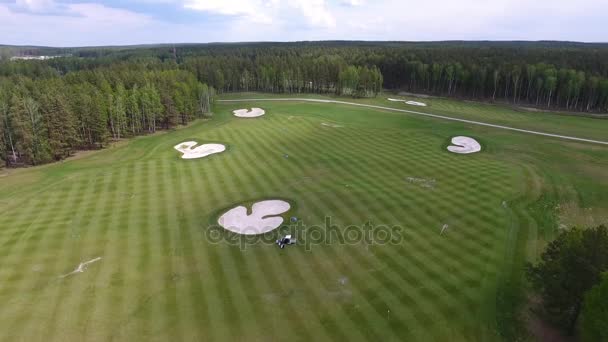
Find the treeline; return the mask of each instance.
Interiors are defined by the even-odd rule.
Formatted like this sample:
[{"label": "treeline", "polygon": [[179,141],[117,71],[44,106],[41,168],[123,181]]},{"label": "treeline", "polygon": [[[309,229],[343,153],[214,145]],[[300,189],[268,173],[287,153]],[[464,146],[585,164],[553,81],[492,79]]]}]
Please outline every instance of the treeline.
[{"label": "treeline", "polygon": [[505,63],[494,65],[485,65],[472,62],[466,63],[425,63],[417,59],[409,60],[405,59],[395,64],[381,64],[382,70],[391,70],[387,75],[387,86],[415,92],[429,93],[445,96],[460,97],[495,101],[499,100],[519,104],[533,105],[538,107],[555,108],[576,111],[608,111],[608,78],[596,74],[574,69],[560,68],[545,63],[531,64],[519,64]]},{"label": "treeline", "polygon": [[420,43],[386,42],[301,42],[297,43],[254,43],[102,48],[73,48],[63,51],[41,49],[39,53],[68,53],[77,57],[61,58],[39,62],[0,62],[0,76],[22,75],[34,78],[46,78],[50,75],[112,67],[115,63],[128,63],[146,65],[173,63],[177,68],[193,72],[199,82],[208,84],[222,92],[243,91],[258,91],[282,93],[325,93],[363,97],[375,96],[383,88],[478,100],[507,102],[523,105],[577,111],[608,112],[608,45],[552,42],[452,42]]},{"label": "treeline", "polygon": [[203,116],[210,111],[215,90],[198,81],[192,73],[167,66],[150,70],[141,64],[125,64],[117,64],[109,68],[71,72],[63,76],[42,77],[35,79],[22,76],[0,77],[0,160],[9,166],[37,165],[65,158],[77,150],[102,148],[112,139],[119,139],[154,132],[159,129],[167,129]]},{"label": "treeline", "polygon": [[[225,91],[313,92],[361,96],[374,96],[378,91],[379,84],[388,89],[481,100],[507,102],[544,108],[597,112],[608,112],[608,45],[549,42],[508,42],[502,43],[486,42],[407,43],[325,42],[304,43],[271,43],[201,46],[186,46],[175,49],[161,48],[155,50],[159,59],[175,59],[185,68],[197,73],[199,78]],[[358,80],[351,67],[360,68],[359,74],[362,82],[355,87],[364,91],[354,92],[351,80]],[[145,54],[138,50],[124,50],[116,54],[124,57]]]},{"label": "treeline", "polygon": [[234,51],[238,53],[213,56],[187,57],[182,60],[182,68],[194,72],[199,79],[211,84],[219,91],[227,92],[256,91],[282,93],[334,93],[340,95],[360,97],[374,97],[382,90],[383,82],[383,77],[379,69],[373,65],[357,65],[348,64],[342,57],[321,55],[315,56],[306,56],[288,51],[254,51],[241,53]]}]

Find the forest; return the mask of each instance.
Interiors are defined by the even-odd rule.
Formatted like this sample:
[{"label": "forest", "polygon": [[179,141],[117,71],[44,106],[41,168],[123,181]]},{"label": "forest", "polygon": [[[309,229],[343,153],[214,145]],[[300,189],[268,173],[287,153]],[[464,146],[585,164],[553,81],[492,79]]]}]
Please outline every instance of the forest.
[{"label": "forest", "polygon": [[209,113],[214,96],[214,89],[200,82],[189,72],[172,68],[149,70],[144,66],[130,64],[97,69],[71,72],[61,76],[42,77],[37,79],[16,75],[0,78],[0,157],[8,167],[37,165],[66,158],[78,150],[103,148],[109,141],[155,132],[159,129],[169,129],[179,124],[186,124],[196,118],[200,118]]},{"label": "forest", "polygon": [[[0,159],[9,167],[36,165],[65,158],[77,150],[103,148],[110,141],[172,128],[209,114],[216,92],[257,91],[279,93],[314,93],[373,98],[384,89],[494,102],[504,102],[547,109],[604,113],[608,111],[608,45],[552,42],[446,42],[424,43],[382,42],[301,42],[284,43],[189,44],[149,46],[81,48],[0,47]],[[40,55],[67,56],[41,61],[10,60],[11,56]]]}]

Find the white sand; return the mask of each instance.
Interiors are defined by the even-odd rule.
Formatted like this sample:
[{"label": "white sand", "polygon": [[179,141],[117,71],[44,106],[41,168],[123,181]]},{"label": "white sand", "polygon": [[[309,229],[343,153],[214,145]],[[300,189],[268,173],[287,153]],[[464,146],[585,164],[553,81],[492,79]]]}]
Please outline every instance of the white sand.
[{"label": "white sand", "polygon": [[286,212],[290,209],[290,203],[280,200],[267,200],[253,204],[251,216],[247,214],[247,208],[243,206],[236,207],[226,212],[218,219],[218,223],[227,230],[243,235],[256,235],[269,232],[279,227],[284,221],[282,217],[278,216]]},{"label": "white sand", "polygon": [[198,143],[193,141],[187,141],[174,146],[175,149],[183,154],[181,159],[195,159],[205,157],[214,154],[223,152],[227,149],[224,145],[220,144],[205,144],[198,146],[194,148]]},{"label": "white sand", "polygon": [[250,112],[248,109],[244,109],[234,110],[233,112],[235,116],[243,118],[252,118],[259,117],[265,115],[265,111],[263,109],[259,108],[252,108]]},{"label": "white sand", "polygon": [[83,273],[85,269],[89,266],[88,265],[98,261],[102,259],[101,257],[97,257],[97,258],[90,260],[86,262],[80,263],[78,267],[73,271],[64,275],[60,276],[60,278],[64,278],[71,275],[78,273]]},{"label": "white sand", "polygon": [[452,145],[446,148],[451,152],[461,154],[466,154],[475,153],[481,151],[481,146],[475,139],[467,137],[461,136],[457,136],[452,139]]},{"label": "white sand", "polygon": [[389,98],[386,100],[393,102],[403,102],[409,105],[420,106],[425,107],[428,105],[426,104],[421,102],[413,101],[408,101],[400,99]]}]

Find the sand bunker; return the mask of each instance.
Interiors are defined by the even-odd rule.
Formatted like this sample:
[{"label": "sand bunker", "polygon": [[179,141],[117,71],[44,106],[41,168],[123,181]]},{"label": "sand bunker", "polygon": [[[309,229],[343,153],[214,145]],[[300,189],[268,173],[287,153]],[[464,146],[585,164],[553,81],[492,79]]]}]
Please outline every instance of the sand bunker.
[{"label": "sand bunker", "polygon": [[259,108],[252,108],[250,112],[248,109],[244,109],[234,110],[233,112],[235,116],[243,118],[252,118],[259,117],[265,115],[265,111],[263,109]]},{"label": "sand bunker", "polygon": [[102,259],[101,257],[97,257],[97,258],[90,260],[86,262],[80,263],[78,267],[73,271],[69,273],[63,275],[59,277],[61,278],[64,278],[71,275],[84,272],[88,266],[88,265],[98,261]]},{"label": "sand bunker", "polygon": [[409,105],[420,106],[425,107],[428,105],[426,104],[421,102],[413,101],[408,101],[400,99],[389,98],[386,100],[393,102],[403,102]]},{"label": "sand bunker", "polygon": [[280,200],[267,200],[253,204],[251,214],[248,216],[247,208],[243,206],[239,206],[228,211],[221,216],[218,220],[219,225],[230,231],[244,235],[256,235],[269,232],[279,227],[284,221],[280,215],[286,212],[291,208],[288,202]]},{"label": "sand bunker", "polygon": [[481,146],[475,139],[467,137],[461,136],[456,137],[452,138],[452,145],[446,148],[451,152],[461,154],[466,154],[475,153],[481,151]]},{"label": "sand bunker", "polygon": [[205,144],[195,147],[199,143],[192,141],[187,141],[189,142],[184,142],[173,147],[179,152],[183,153],[182,159],[195,159],[205,157],[214,154],[223,152],[227,149],[224,145],[220,144]]}]

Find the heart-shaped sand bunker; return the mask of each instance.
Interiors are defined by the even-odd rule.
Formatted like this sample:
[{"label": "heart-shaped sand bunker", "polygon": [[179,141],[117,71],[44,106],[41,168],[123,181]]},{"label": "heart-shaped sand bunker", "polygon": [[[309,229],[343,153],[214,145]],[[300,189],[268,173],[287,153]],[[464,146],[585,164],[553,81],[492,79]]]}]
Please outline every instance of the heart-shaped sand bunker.
[{"label": "heart-shaped sand bunker", "polygon": [[251,214],[248,215],[246,206],[238,206],[224,213],[218,220],[219,225],[228,230],[243,235],[255,235],[267,233],[279,227],[283,223],[284,219],[280,215],[288,211],[291,207],[288,202],[280,200],[267,200],[253,204]]},{"label": "heart-shaped sand bunker", "polygon": [[235,116],[243,118],[252,118],[259,117],[265,115],[265,111],[263,109],[259,108],[252,108],[251,110],[245,109],[234,110],[233,112]]},{"label": "heart-shaped sand bunker", "polygon": [[468,137],[460,136],[452,138],[452,145],[446,148],[451,152],[461,154],[468,154],[475,153],[481,151],[481,146],[475,139]]},{"label": "heart-shaped sand bunker", "polygon": [[187,141],[174,146],[175,149],[183,154],[181,159],[196,159],[205,157],[214,154],[223,152],[227,149],[224,145],[220,144],[205,144],[195,147],[199,143],[192,141]]}]

